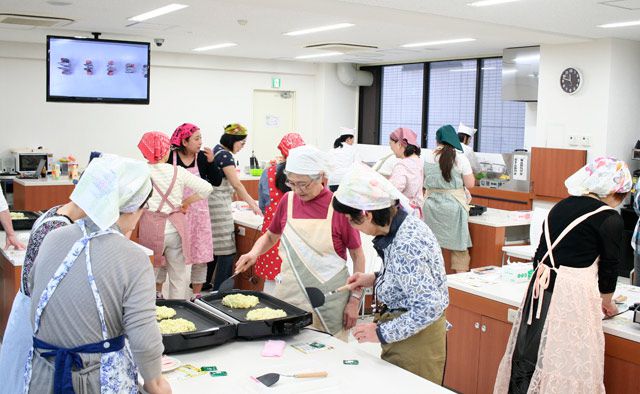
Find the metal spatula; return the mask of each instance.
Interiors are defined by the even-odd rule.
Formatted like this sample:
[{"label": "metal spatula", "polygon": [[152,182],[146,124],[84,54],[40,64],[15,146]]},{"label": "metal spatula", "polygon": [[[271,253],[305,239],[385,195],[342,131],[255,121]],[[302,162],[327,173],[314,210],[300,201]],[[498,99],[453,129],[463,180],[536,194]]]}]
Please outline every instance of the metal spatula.
[{"label": "metal spatula", "polygon": [[239,276],[240,272],[235,272],[232,276],[225,280],[221,283],[218,289],[219,292],[226,292],[232,290],[234,287],[234,279],[238,274]]},{"label": "metal spatula", "polygon": [[330,296],[336,293],[350,289],[348,285],[344,285],[330,292],[324,293],[319,289],[315,287],[306,287],[305,289],[309,297],[312,307],[316,308],[324,305],[326,297]]},{"label": "metal spatula", "polygon": [[328,376],[328,372],[324,371],[319,372],[301,373],[291,375],[274,373],[268,373],[255,378],[266,386],[269,387],[273,385],[278,382],[281,376],[296,378],[323,378]]}]

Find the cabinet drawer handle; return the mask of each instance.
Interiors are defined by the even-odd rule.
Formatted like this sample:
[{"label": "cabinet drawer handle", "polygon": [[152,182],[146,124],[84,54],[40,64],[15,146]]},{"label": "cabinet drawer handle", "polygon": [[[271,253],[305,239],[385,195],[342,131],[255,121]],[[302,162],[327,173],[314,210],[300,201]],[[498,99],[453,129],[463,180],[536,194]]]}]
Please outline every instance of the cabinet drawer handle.
[{"label": "cabinet drawer handle", "polygon": [[479,322],[475,322],[474,327],[475,329],[479,329],[480,327],[480,326]]},{"label": "cabinet drawer handle", "polygon": [[483,324],[481,328],[482,333],[483,332],[486,332],[487,330],[487,329],[486,325]]}]

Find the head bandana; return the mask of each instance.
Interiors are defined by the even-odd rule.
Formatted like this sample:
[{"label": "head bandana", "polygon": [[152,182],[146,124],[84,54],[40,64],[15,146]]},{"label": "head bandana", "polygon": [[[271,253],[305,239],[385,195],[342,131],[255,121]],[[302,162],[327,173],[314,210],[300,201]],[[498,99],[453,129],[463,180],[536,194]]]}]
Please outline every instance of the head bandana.
[{"label": "head bandana", "polygon": [[284,135],[281,140],[277,147],[280,151],[285,159],[287,158],[291,149],[305,145],[304,141],[300,134],[296,133],[289,133]]},{"label": "head bandana", "polygon": [[462,147],[457,134],[453,126],[449,125],[444,125],[437,130],[436,135],[436,140],[438,143],[447,144],[460,151],[462,151]]},{"label": "head bandana", "polygon": [[112,226],[118,220],[120,213],[131,213],[137,211],[148,196],[152,189],[149,166],[143,161],[124,158],[114,155],[103,155],[103,157],[94,159],[86,169],[71,195],[70,199],[79,206],[96,225],[102,229],[106,229]]},{"label": "head bandana", "polygon": [[362,163],[356,163],[344,177],[339,187],[334,195],[339,202],[353,208],[368,211],[376,210],[390,207],[395,204],[395,200],[400,200],[401,205],[409,212],[413,211],[408,200],[388,179]]},{"label": "head bandana", "polygon": [[393,131],[390,135],[390,139],[400,142],[403,147],[405,147],[408,145],[418,146],[416,133],[412,130],[408,128],[401,127]]},{"label": "head bandana", "polygon": [[151,164],[157,164],[169,151],[171,146],[168,136],[161,132],[153,131],[144,134],[139,142],[138,147],[146,160]]},{"label": "head bandana", "polygon": [[326,174],[329,170],[328,158],[326,153],[313,146],[305,145],[290,150],[286,163],[285,170],[292,173],[302,175],[316,175],[322,173]]},{"label": "head bandana", "polygon": [[198,126],[188,123],[184,123],[177,128],[172,135],[171,140],[170,139],[171,144],[177,146],[181,146],[183,140],[188,138],[192,136],[196,132],[200,130]]},{"label": "head bandana", "polygon": [[477,129],[470,127],[467,126],[461,122],[459,124],[458,130],[458,134],[463,134],[472,137],[474,136],[477,130]]},{"label": "head bandana", "polygon": [[247,129],[243,126],[242,125],[237,123],[233,123],[226,126],[225,125],[224,132],[226,134],[237,135],[242,136],[246,136],[247,134]]},{"label": "head bandana", "polygon": [[615,193],[625,193],[631,190],[632,184],[632,178],[627,165],[624,161],[617,160],[609,157],[598,157],[565,180],[565,184],[570,195],[579,196],[590,194],[595,194],[601,197],[605,197],[610,194]]}]

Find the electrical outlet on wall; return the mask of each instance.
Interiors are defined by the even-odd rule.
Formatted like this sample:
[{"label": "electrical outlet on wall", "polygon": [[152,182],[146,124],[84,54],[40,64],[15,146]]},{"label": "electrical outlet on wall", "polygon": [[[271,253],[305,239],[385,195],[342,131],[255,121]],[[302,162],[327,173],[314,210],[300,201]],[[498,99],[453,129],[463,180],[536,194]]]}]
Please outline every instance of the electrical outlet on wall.
[{"label": "electrical outlet on wall", "polygon": [[575,134],[572,134],[567,136],[567,144],[570,146],[576,146],[580,145],[580,136]]},{"label": "electrical outlet on wall", "polygon": [[591,145],[591,140],[590,135],[581,135],[580,138],[580,145],[584,147],[590,147]]}]

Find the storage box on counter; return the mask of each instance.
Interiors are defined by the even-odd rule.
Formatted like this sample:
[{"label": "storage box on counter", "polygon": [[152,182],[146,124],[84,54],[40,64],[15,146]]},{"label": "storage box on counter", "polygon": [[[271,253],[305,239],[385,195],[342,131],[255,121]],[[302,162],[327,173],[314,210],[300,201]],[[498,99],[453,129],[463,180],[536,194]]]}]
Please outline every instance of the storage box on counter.
[{"label": "storage box on counter", "polygon": [[501,268],[501,279],[508,282],[515,283],[519,283],[528,282],[531,278],[533,274],[533,263],[511,263],[509,262]]}]

